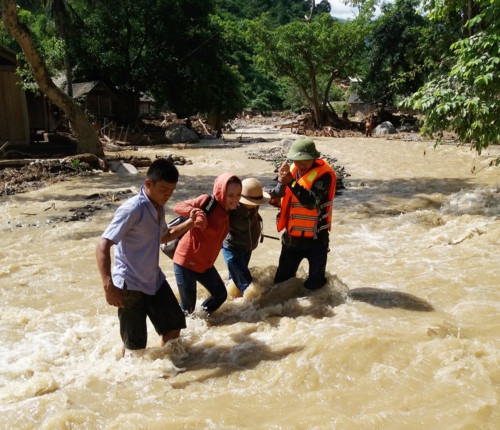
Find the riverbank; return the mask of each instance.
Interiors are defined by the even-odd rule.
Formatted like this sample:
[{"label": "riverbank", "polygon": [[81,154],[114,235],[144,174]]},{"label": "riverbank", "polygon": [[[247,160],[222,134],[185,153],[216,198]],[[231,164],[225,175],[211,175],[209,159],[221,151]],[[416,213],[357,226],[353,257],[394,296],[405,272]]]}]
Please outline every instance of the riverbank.
[{"label": "riverbank", "polygon": [[[211,135],[203,135],[204,128],[199,130],[201,141],[195,144],[173,144],[169,145],[162,141],[166,124],[162,128],[161,123],[147,124],[142,128],[140,136],[118,145],[110,143],[104,145],[106,156],[101,160],[89,154],[81,154],[71,155],[76,145],[72,136],[62,134],[51,143],[35,143],[27,147],[25,151],[16,151],[8,153],[10,159],[0,160],[0,195],[11,195],[41,188],[57,182],[69,180],[73,177],[90,177],[109,170],[109,160],[120,160],[139,168],[148,166],[148,159],[141,156],[141,150],[148,147],[156,147],[160,149],[171,147],[174,153],[179,149],[190,147],[204,149],[228,149],[246,146],[261,142],[276,142],[276,147],[272,150],[252,154],[248,157],[261,157],[276,166],[284,159],[285,148],[279,142],[283,139],[292,139],[300,136],[293,133],[293,127],[288,127],[286,119],[278,116],[268,117],[235,118],[221,139],[216,139]],[[325,131],[319,131],[311,136],[314,140],[329,137],[335,139],[353,138],[357,140],[376,139],[394,140],[404,142],[425,140],[416,133],[401,133],[379,137],[366,138],[363,133],[353,130],[341,130],[325,137]],[[342,178],[348,174],[342,165],[337,164],[338,160],[331,158],[326,160],[335,168],[338,177]],[[444,144],[455,144],[454,137],[450,134],[443,140]],[[344,188],[341,180],[337,189]],[[51,159],[49,153],[59,154]],[[37,157],[38,153],[45,154],[42,158]],[[19,159],[11,159],[17,154]],[[138,141],[141,145],[133,144]]]}]

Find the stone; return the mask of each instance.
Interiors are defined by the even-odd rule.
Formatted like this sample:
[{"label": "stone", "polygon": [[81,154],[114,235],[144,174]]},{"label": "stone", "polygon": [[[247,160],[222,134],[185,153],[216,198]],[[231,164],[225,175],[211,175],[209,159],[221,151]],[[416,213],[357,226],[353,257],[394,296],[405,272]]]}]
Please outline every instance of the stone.
[{"label": "stone", "polygon": [[173,123],[166,127],[165,134],[166,139],[171,143],[195,143],[199,142],[199,137],[196,132],[188,128],[184,124],[178,123]]},{"label": "stone", "polygon": [[395,128],[391,122],[387,121],[385,121],[378,125],[373,131],[374,135],[379,135],[396,134],[397,132]]}]

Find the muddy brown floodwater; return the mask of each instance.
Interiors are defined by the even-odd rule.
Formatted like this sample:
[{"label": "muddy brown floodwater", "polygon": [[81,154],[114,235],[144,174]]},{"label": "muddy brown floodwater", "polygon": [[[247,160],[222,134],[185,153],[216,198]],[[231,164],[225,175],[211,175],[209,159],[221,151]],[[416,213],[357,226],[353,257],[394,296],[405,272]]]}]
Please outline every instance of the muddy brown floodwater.
[{"label": "muddy brown floodwater", "polygon": [[[342,194],[335,198],[328,265],[328,284],[318,292],[308,292],[301,286],[308,270],[305,262],[294,280],[281,285],[272,285],[280,248],[279,240],[265,239],[254,252],[250,265],[256,280],[245,298],[230,297],[210,322],[196,316],[189,319],[180,339],[162,347],[151,326],[148,349],[119,358],[121,347],[116,310],[106,304],[94,255],[97,240],[111,219],[115,208],[142,186],[145,170],[133,176],[104,173],[88,178],[74,178],[30,192],[1,197],[0,301],[0,407],[2,427],[32,429],[86,428],[351,429],[498,429],[500,384],[499,319],[500,302],[498,252],[500,237],[500,169],[488,165],[500,152],[496,146],[479,156],[467,148],[444,144],[434,151],[432,141],[347,138],[315,138],[320,153],[335,158],[348,174]],[[190,158],[193,163],[180,166],[181,180],[166,210],[170,218],[175,202],[211,191],[214,178],[226,170],[271,185],[275,179],[274,167],[269,161],[247,157],[250,151],[264,151],[280,145],[281,139],[298,137],[271,127],[264,129],[238,129],[233,135],[265,139],[241,145],[214,145],[214,141],[195,145],[143,147],[139,152],[152,158],[174,152]],[[275,236],[276,209],[268,205],[261,208],[265,233]],[[86,206],[97,194],[100,209],[67,223],[67,217]],[[171,261],[162,254],[159,262],[177,294]],[[215,264],[224,278],[228,274],[221,256]],[[198,301],[207,296],[200,287]]]}]

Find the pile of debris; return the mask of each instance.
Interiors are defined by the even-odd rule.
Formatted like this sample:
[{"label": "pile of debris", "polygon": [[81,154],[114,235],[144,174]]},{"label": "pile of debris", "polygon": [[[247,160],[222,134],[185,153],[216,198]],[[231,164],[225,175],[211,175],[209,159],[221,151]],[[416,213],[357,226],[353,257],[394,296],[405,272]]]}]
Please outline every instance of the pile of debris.
[{"label": "pile of debris", "polygon": [[72,177],[76,176],[83,177],[93,176],[99,171],[106,170],[106,165],[104,161],[93,155],[89,154],[79,154],[81,155],[67,157],[62,159],[46,159],[28,160],[30,162],[19,168],[9,168],[0,169],[0,196],[25,192],[40,188],[49,184],[68,180]]},{"label": "pile of debris", "polygon": [[[132,126],[118,126],[112,123],[107,125],[98,131],[98,134],[104,149],[107,152],[118,152],[123,150],[124,148],[136,150],[140,146],[152,146],[171,143],[194,143],[200,139],[212,138],[216,138],[218,131],[213,129],[206,121],[198,117],[193,117],[180,119],[173,113],[163,113],[163,119],[144,119]],[[169,129],[174,129],[182,126],[183,129],[191,133],[191,137],[186,140],[176,141],[172,141],[167,137]]]},{"label": "pile of debris", "polygon": [[[280,129],[289,129],[290,133],[309,136],[332,137],[344,138],[349,137],[363,137],[365,133],[365,127],[367,116],[360,114],[350,118],[346,115],[341,118],[332,114],[327,125],[317,128],[314,123],[312,114],[309,111],[304,113],[299,113],[275,114],[270,117],[265,117],[261,115],[252,116],[248,114],[236,119],[226,126],[231,128],[256,127],[274,127]],[[386,122],[390,122],[399,132],[408,133],[412,133],[418,131],[417,118],[413,116],[400,113],[392,113],[386,110],[380,110],[369,115],[372,121],[373,127]]]}]

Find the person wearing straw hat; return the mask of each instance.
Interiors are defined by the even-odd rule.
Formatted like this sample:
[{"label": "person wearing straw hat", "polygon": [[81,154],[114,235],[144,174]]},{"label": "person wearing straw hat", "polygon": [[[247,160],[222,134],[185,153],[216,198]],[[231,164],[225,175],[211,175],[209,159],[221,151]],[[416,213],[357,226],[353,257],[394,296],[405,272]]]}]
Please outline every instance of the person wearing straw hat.
[{"label": "person wearing straw hat", "polygon": [[257,247],[262,234],[262,219],[259,213],[259,209],[260,205],[268,202],[270,198],[269,194],[263,191],[261,183],[256,178],[247,178],[242,181],[242,193],[239,203],[235,209],[229,212],[230,224],[229,231],[223,243],[222,253],[229,271],[229,280],[232,280],[240,292],[243,294],[252,281],[252,276],[248,266],[251,256],[253,250]]},{"label": "person wearing straw hat", "polygon": [[278,185],[269,192],[273,201],[279,200],[279,213],[277,219],[277,231],[284,231],[281,240],[282,246],[277,270],[274,279],[275,283],[283,282],[295,276],[301,261],[307,258],[309,265],[308,277],[304,283],[304,287],[312,290],[320,288],[326,284],[326,273],[327,254],[329,250],[329,233],[331,226],[332,207],[336,186],[336,175],[334,171],[326,161],[320,158],[320,154],[317,150],[314,141],[307,137],[301,137],[293,142],[286,158],[293,163],[284,162],[278,170]]}]

